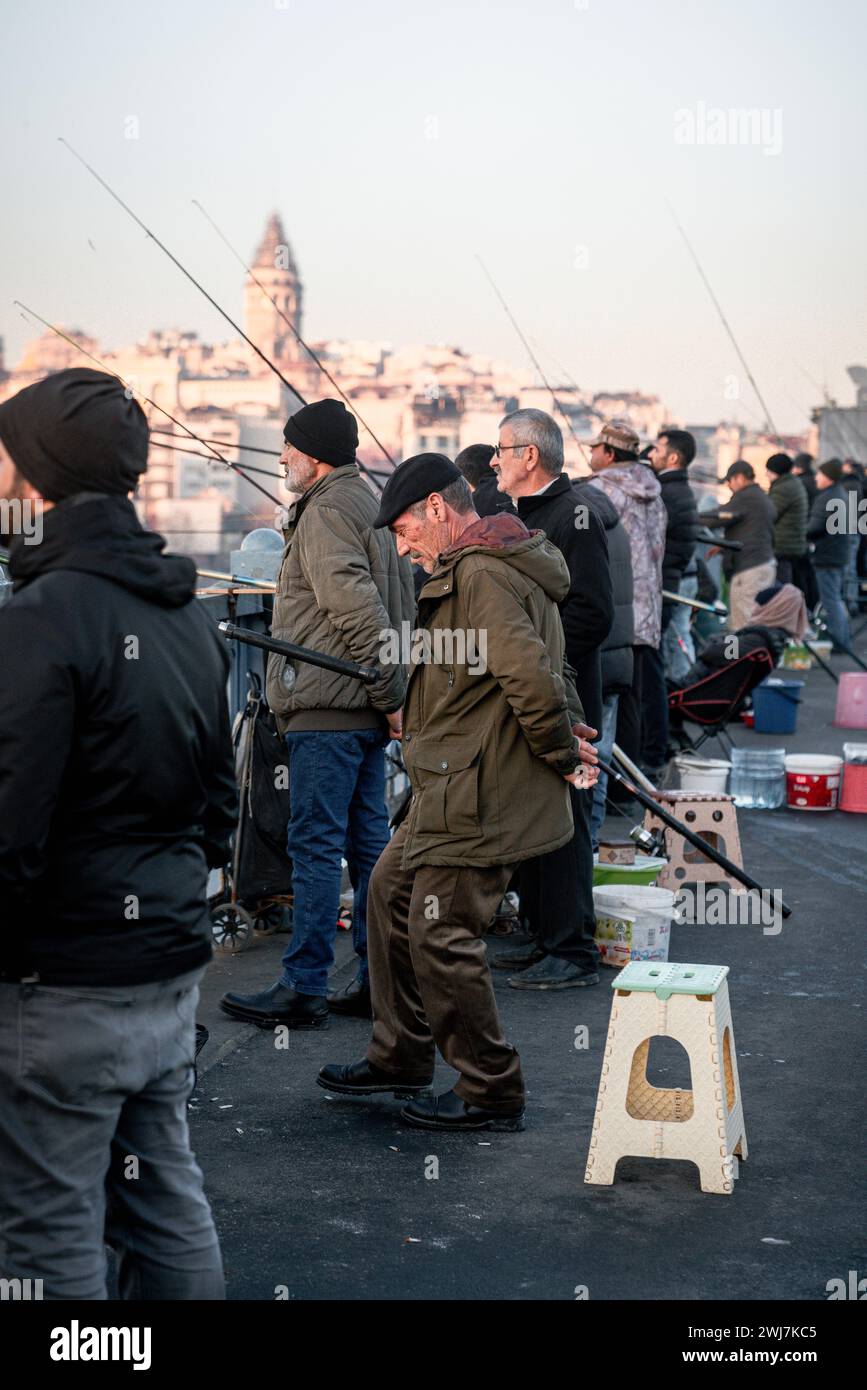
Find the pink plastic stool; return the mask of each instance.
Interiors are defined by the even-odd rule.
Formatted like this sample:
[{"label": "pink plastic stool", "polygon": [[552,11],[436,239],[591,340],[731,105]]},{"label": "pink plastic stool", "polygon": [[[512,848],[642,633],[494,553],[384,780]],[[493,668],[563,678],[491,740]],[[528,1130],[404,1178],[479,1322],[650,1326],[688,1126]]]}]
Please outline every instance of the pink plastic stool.
[{"label": "pink plastic stool", "polygon": [[841,673],[839,684],[834,724],[840,727],[862,729],[867,729],[867,673]]}]

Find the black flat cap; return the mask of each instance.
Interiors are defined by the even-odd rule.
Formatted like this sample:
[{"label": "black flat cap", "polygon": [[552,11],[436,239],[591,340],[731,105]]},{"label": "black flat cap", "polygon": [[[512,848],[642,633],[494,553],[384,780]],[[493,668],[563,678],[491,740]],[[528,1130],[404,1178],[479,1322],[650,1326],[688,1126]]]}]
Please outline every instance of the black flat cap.
[{"label": "black flat cap", "polygon": [[455,464],[444,455],[436,453],[424,453],[412,457],[402,462],[388,479],[381,497],[379,512],[373,524],[375,528],[387,527],[412,505],[427,498],[432,492],[440,492],[463,476]]}]

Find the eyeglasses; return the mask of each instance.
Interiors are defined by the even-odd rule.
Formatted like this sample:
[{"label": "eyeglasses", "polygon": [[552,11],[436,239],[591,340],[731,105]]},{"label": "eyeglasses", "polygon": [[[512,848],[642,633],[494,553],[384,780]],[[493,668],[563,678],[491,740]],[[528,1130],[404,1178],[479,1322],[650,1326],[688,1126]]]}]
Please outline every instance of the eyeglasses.
[{"label": "eyeglasses", "polygon": [[522,449],[528,446],[521,444],[516,444],[509,446],[503,446],[498,444],[494,449],[494,453],[497,459],[499,459],[503,451],[513,449]]}]

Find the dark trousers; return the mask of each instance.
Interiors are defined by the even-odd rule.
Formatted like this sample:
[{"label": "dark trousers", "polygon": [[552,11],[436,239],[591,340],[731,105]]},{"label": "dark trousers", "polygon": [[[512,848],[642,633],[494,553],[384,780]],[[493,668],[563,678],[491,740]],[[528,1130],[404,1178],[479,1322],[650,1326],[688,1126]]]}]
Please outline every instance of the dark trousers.
[{"label": "dark trousers", "polygon": [[659,649],[646,645],[637,645],[633,650],[639,701],[641,718],[640,761],[645,767],[657,769],[663,766],[667,759],[668,735],[668,699],[663,660]]},{"label": "dark trousers", "polygon": [[592,792],[569,787],[575,831],[571,841],[550,853],[522,862],[518,870],[518,883],[523,914],[540,947],[548,954],[566,959],[583,968],[596,969],[599,959],[595,941],[595,919],[592,894],[593,858],[590,830],[590,815],[592,808]]},{"label": "dark trousers", "polygon": [[431,1080],[437,1047],[447,1064],[461,1074],[454,1091],[468,1103],[506,1112],[520,1108],[525,1096],[518,1052],[503,1039],[483,937],[509,882],[514,867],[421,866],[407,871],[401,864],[407,824],[399,828],[383,852],[371,876],[368,895],[368,954],[374,1023],[366,1058],[384,1071],[423,1082]]},{"label": "dark trousers", "polygon": [[804,596],[808,609],[812,610],[818,601],[818,591],[815,576],[809,554],[804,556],[790,559],[777,559],[777,580],[782,583],[790,582],[800,589]]}]

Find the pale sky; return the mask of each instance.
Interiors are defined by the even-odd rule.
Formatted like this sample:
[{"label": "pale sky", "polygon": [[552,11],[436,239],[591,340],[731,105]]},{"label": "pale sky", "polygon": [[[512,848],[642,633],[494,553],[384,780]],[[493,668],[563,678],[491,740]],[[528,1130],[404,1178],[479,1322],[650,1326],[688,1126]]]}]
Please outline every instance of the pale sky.
[{"label": "pale sky", "polygon": [[[237,319],[240,315],[242,271],[190,201],[196,197],[248,258],[272,206],[281,210],[305,286],[305,336],[455,344],[524,367],[526,355],[473,257],[482,254],[552,380],[567,373],[586,389],[639,389],[660,395],[674,413],[694,423],[759,419],[759,407],[666,207],[667,196],[690,235],[780,430],[801,430],[824,385],[845,405],[854,401],[845,366],[867,360],[867,225],[864,170],[866,7],[858,0],[555,0],[455,3],[444,0],[92,0],[3,1],[1,327],[10,363],[34,334],[10,303],[18,297],[55,322],[82,327],[110,347],[133,341],[152,327],[193,328],[208,342],[233,336],[222,320],[56,140],[61,133],[90,161]],[[709,143],[739,136],[737,122],[713,113],[758,110],[757,143]],[[725,396],[734,375],[741,400]]]}]

